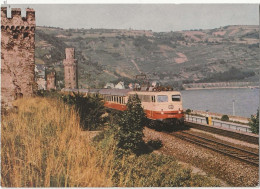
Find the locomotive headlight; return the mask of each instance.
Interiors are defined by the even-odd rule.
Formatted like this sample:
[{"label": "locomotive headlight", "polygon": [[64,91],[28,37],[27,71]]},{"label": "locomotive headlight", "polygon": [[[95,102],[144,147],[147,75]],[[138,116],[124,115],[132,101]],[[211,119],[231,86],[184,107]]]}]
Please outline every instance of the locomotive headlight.
[{"label": "locomotive headlight", "polygon": [[161,109],[161,114],[164,114],[163,109]]},{"label": "locomotive headlight", "polygon": [[168,107],[169,109],[173,109],[175,107],[173,105],[169,105]]}]

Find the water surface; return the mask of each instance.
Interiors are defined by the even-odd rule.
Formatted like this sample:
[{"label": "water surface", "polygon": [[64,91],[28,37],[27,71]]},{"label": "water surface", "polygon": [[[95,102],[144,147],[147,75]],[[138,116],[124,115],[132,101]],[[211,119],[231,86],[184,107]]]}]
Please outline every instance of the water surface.
[{"label": "water surface", "polygon": [[213,89],[195,90],[191,90],[181,91],[182,95],[183,103],[183,108],[186,109],[199,110],[204,111],[208,110],[211,112],[224,114],[233,115],[233,99],[234,101],[234,105],[235,115],[240,116],[246,117],[250,117],[252,114],[256,114],[257,109],[259,106],[259,89],[240,88],[238,89]]}]

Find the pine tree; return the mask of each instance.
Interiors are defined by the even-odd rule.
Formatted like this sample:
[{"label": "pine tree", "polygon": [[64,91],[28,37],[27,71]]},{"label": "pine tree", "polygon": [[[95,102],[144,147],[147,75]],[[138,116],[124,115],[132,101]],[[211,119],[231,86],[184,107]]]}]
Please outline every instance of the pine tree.
[{"label": "pine tree", "polygon": [[140,98],[139,100],[138,95],[134,95],[129,97],[127,105],[127,110],[123,112],[122,116],[119,122],[119,129],[117,135],[116,133],[116,138],[118,142],[117,146],[118,146],[119,149],[125,153],[131,152],[136,153],[139,151],[144,143],[143,138],[144,135],[143,132],[144,127],[146,118],[143,108],[142,109]]},{"label": "pine tree", "polygon": [[249,123],[249,126],[252,128],[250,128],[252,132],[252,133],[259,134],[259,109],[258,107],[257,113],[254,117],[254,115],[251,115],[251,119]]}]

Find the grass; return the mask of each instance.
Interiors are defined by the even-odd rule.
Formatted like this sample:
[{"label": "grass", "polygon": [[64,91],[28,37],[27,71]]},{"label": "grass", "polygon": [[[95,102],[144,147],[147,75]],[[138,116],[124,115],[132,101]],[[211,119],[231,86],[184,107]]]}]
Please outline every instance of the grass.
[{"label": "grass", "polygon": [[140,155],[124,155],[123,158],[118,158],[115,152],[117,151],[116,145],[115,134],[118,127],[114,126],[106,130],[96,137],[93,145],[88,132],[82,132],[80,125],[80,119],[74,108],[54,99],[36,97],[38,98],[20,99],[14,102],[14,108],[2,116],[1,161],[1,185],[4,187],[116,187],[146,187],[151,186],[155,187],[198,186],[219,186],[219,183],[209,177],[195,174],[192,174],[190,169],[183,168],[173,157],[169,157],[148,152]]},{"label": "grass", "polygon": [[[174,157],[170,156],[161,155],[153,153],[148,152],[140,155],[131,154],[125,155],[121,158],[114,157],[110,165],[112,181],[113,181],[113,186],[118,187],[201,187],[220,186],[220,182],[216,181],[210,177],[192,173],[191,169],[182,167],[176,160]],[[93,139],[98,149],[103,152],[104,156],[108,156],[115,152],[117,143],[115,139],[115,132],[117,132],[117,127],[115,126],[111,128],[102,132]],[[145,145],[143,151],[149,151]]]},{"label": "grass", "polygon": [[106,156],[106,158],[91,145],[88,137],[82,137],[82,132],[79,125],[80,121],[78,116],[74,109],[59,101],[42,98],[32,98],[30,99],[20,99],[14,103],[16,108],[2,116],[2,125],[1,130],[2,134],[1,143],[1,185],[5,187],[93,187],[112,186],[112,182],[107,173],[109,172],[109,162],[111,162],[111,156]]}]

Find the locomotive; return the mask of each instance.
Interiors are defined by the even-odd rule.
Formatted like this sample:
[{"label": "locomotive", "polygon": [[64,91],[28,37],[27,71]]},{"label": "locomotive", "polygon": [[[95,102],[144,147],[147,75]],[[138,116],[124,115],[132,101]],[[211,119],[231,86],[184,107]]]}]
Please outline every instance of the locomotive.
[{"label": "locomotive", "polygon": [[116,110],[123,111],[127,109],[126,105],[129,97],[137,94],[140,100],[141,100],[142,106],[145,112],[148,119],[158,121],[169,122],[181,124],[184,122],[184,114],[182,104],[181,92],[175,91],[136,91],[132,89],[64,89],[64,92],[78,92],[85,95],[90,94],[99,94],[104,100],[104,106]]}]

